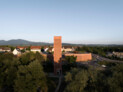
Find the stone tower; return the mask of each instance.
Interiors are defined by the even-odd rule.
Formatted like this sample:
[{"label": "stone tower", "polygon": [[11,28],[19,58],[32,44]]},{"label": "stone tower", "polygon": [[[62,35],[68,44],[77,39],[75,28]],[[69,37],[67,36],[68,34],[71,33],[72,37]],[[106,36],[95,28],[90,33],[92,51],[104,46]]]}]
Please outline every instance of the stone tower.
[{"label": "stone tower", "polygon": [[58,75],[56,74],[60,75],[62,72],[62,66],[61,62],[62,54],[62,43],[61,38],[63,37],[59,36],[54,36],[54,74]]}]

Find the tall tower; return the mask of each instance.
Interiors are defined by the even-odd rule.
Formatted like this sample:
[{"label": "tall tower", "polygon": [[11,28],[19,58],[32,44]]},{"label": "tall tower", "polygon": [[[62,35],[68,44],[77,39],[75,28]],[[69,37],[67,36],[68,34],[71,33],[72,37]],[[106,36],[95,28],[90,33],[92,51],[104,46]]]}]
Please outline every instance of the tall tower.
[{"label": "tall tower", "polygon": [[62,72],[62,66],[61,61],[62,53],[61,49],[62,51],[62,43],[61,38],[63,37],[59,36],[54,36],[54,73],[57,74],[61,74]]}]

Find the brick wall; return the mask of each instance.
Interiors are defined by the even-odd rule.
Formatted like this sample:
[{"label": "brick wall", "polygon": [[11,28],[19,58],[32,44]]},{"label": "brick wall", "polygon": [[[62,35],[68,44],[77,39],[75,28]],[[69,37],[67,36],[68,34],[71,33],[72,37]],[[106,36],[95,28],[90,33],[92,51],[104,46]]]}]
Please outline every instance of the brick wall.
[{"label": "brick wall", "polygon": [[75,61],[79,62],[84,61],[88,61],[92,60],[92,54],[90,53],[86,54],[65,54],[65,56],[76,56],[77,58],[77,60]]},{"label": "brick wall", "polygon": [[55,36],[54,39],[54,72],[56,75],[59,71],[60,74],[62,69],[61,60],[60,62],[62,55],[62,50],[61,52],[62,46],[61,36]]}]

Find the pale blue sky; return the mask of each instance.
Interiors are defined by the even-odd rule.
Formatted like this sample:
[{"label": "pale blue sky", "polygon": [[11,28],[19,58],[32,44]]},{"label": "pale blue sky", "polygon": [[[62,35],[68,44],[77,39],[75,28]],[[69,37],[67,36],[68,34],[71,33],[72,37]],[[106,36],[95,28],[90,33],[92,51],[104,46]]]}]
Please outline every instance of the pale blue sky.
[{"label": "pale blue sky", "polygon": [[0,40],[20,39],[24,39],[32,41],[51,42],[53,42],[53,36],[58,35],[62,36],[63,40],[63,42],[75,43],[90,44],[123,44],[123,0],[0,0]]}]

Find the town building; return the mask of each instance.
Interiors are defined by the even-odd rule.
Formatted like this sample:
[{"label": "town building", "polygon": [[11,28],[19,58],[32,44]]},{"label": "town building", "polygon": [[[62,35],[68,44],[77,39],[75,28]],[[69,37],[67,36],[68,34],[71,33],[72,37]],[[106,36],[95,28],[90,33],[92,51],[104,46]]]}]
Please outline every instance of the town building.
[{"label": "town building", "polygon": [[73,52],[75,50],[74,47],[70,46],[63,46],[62,49],[63,52]]},{"label": "town building", "polygon": [[16,48],[17,49],[14,49],[12,53],[17,56],[20,56],[21,55],[21,51],[20,50]]},{"label": "town building", "polygon": [[2,48],[0,48],[0,52],[2,52]]},{"label": "town building", "polygon": [[0,47],[0,52],[11,52],[11,48],[7,47]]},{"label": "town building", "polygon": [[120,58],[123,58],[123,52],[114,52],[112,53],[115,57],[116,56]]},{"label": "town building", "polygon": [[17,46],[16,48],[20,50],[25,50],[29,47],[27,46]]},{"label": "town building", "polygon": [[41,52],[41,46],[31,46],[30,49],[32,52]]},{"label": "town building", "polygon": [[50,49],[49,48],[48,46],[44,46],[44,52],[46,52]]},{"label": "town building", "polygon": [[54,52],[54,48],[53,47],[49,47],[48,51],[50,52]]}]

